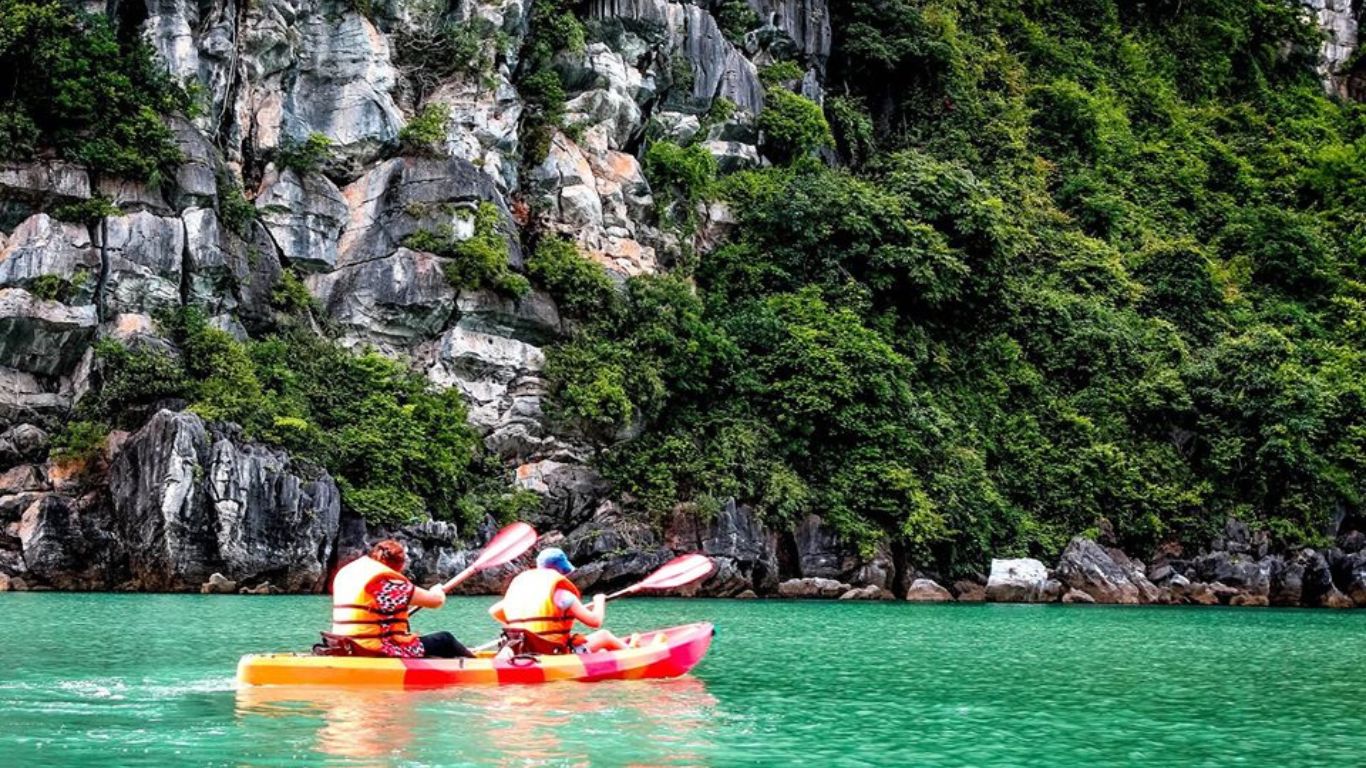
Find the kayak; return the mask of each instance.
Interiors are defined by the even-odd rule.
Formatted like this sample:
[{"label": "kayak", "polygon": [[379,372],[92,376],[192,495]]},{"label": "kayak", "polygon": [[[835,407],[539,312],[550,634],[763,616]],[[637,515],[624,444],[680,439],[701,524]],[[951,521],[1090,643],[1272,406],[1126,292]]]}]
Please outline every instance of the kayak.
[{"label": "kayak", "polygon": [[255,686],[317,686],[413,689],[471,685],[509,685],[554,682],[671,678],[686,674],[705,656],[714,634],[714,625],[705,622],[640,633],[638,646],[616,651],[544,656],[520,656],[498,660],[490,651],[471,659],[443,659],[336,656],[318,656],[303,654],[253,654],[242,657],[236,670],[239,684]]}]

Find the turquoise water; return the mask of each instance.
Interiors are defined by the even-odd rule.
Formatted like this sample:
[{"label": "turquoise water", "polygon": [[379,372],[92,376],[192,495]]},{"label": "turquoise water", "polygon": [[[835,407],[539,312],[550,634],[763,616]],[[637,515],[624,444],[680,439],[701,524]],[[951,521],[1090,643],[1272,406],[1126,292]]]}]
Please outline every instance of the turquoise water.
[{"label": "turquoise water", "polygon": [[[1366,612],[1058,606],[859,604],[636,599],[613,604],[608,620],[619,631],[711,619],[720,628],[711,652],[691,677],[678,680],[412,692],[288,694],[235,690],[231,675],[241,653],[305,647],[327,612],[324,597],[0,594],[0,766],[174,765],[271,766],[486,766],[822,765],[843,766],[1350,766],[1366,764]],[[492,636],[484,599],[460,599],[417,618],[421,630],[449,628],[473,644]],[[118,634],[120,626],[141,628],[137,635]]]}]

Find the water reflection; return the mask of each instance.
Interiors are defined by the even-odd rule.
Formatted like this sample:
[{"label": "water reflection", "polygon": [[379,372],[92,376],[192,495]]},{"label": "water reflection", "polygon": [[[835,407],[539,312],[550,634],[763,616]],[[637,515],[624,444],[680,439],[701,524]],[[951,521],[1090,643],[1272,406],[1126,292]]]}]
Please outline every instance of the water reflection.
[{"label": "water reflection", "polygon": [[326,763],[378,765],[415,761],[425,763],[458,760],[463,763],[500,766],[622,764],[637,766],[695,766],[708,764],[714,751],[718,703],[701,681],[690,677],[674,680],[624,681],[413,691],[241,687],[235,695],[238,727],[254,730],[264,719],[290,721],[291,727],[317,720],[311,750]]}]

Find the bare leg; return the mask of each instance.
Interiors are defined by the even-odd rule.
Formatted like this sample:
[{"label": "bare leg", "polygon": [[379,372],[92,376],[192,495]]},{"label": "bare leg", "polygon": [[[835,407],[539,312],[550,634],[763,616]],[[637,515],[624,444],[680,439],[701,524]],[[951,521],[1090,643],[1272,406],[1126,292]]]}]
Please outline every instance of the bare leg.
[{"label": "bare leg", "polygon": [[585,645],[588,651],[593,652],[603,650],[615,651],[627,648],[627,644],[618,638],[611,632],[607,630],[599,630],[587,636],[585,640]]}]

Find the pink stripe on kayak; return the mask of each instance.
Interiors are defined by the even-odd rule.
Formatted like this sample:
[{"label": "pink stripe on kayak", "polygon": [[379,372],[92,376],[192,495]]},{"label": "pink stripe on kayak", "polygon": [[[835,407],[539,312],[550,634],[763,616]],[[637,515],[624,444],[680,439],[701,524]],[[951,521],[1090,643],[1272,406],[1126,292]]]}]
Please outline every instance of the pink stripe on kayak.
[{"label": "pink stripe on kayak", "polygon": [[592,653],[579,654],[578,658],[582,662],[585,672],[584,681],[607,679],[619,672],[621,667],[615,653],[596,652]]}]

